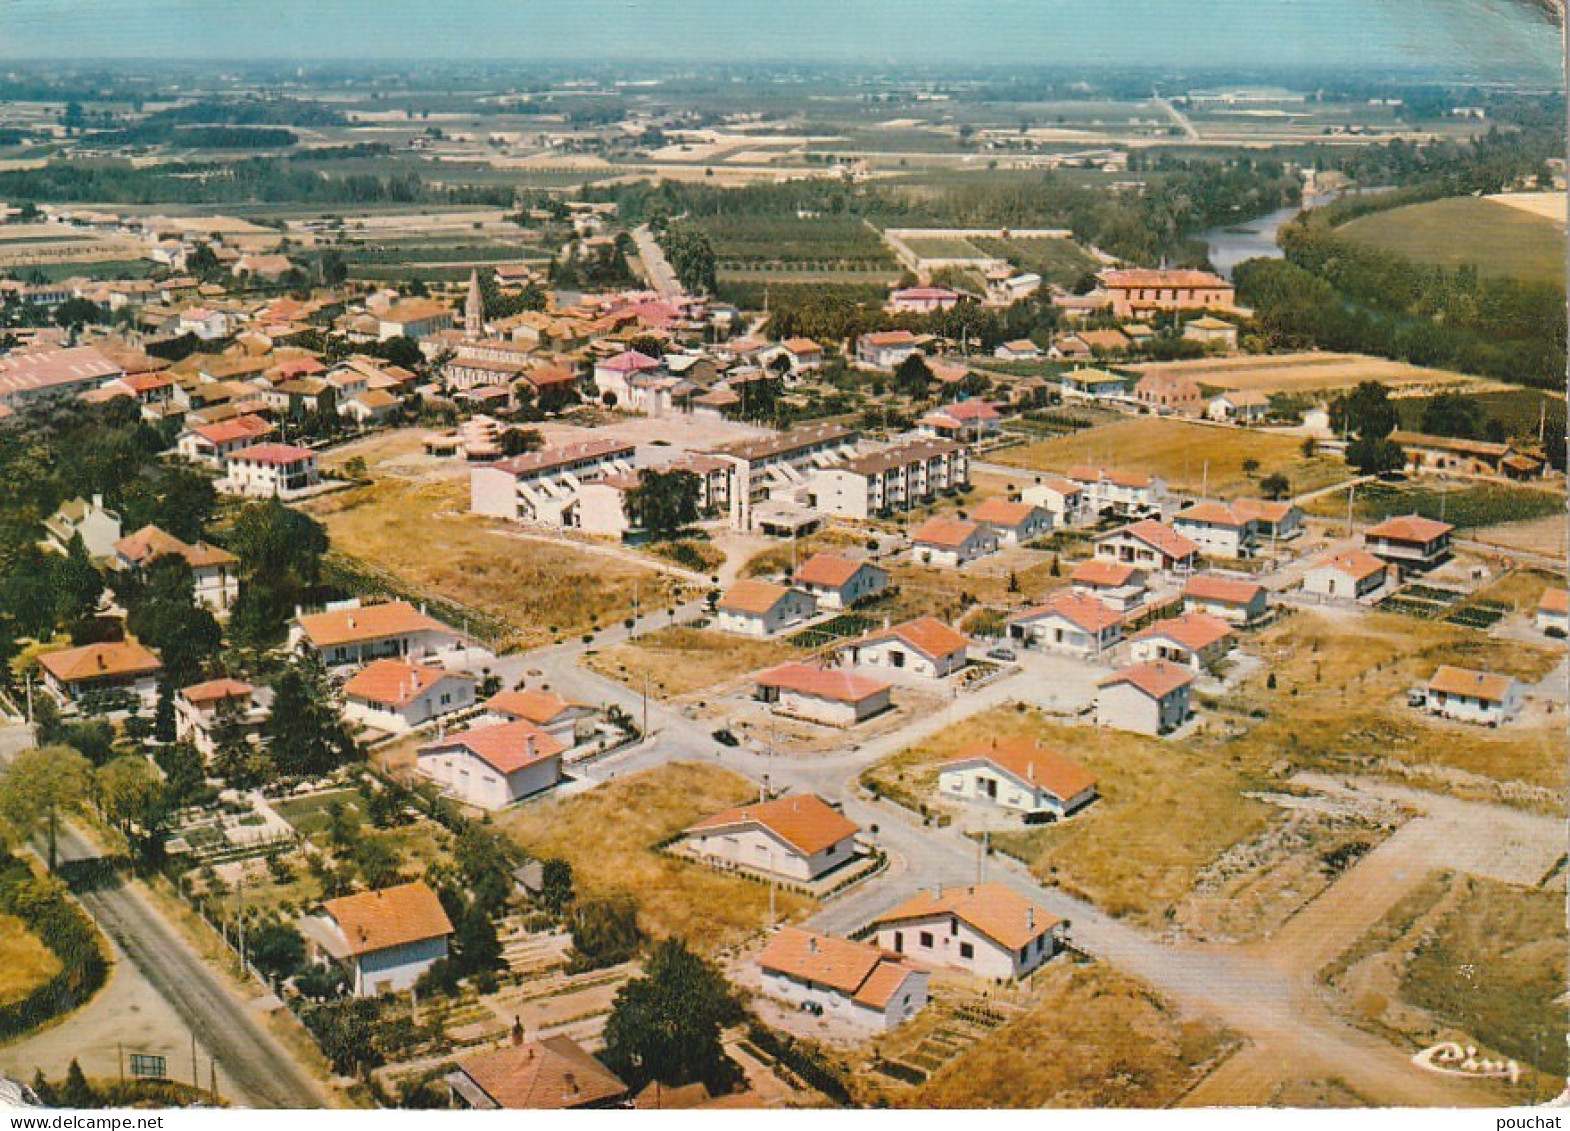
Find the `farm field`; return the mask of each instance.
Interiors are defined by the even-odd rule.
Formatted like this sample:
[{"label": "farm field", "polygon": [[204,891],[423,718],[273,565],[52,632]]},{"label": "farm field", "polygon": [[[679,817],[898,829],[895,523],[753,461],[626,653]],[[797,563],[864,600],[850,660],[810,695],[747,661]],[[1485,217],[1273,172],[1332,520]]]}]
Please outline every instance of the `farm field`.
[{"label": "farm field", "polygon": [[806,219],[778,216],[709,216],[697,222],[710,237],[719,266],[722,270],[807,269],[840,272],[893,271],[898,265],[877,231],[853,216],[830,216]]},{"label": "farm field", "polygon": [[[1392,515],[1417,514],[1451,523],[1462,531],[1554,517],[1562,518],[1565,508],[1565,496],[1546,489],[1497,483],[1469,482],[1450,484],[1444,489],[1434,481],[1419,479],[1396,483],[1371,482],[1358,487],[1354,504],[1355,516],[1374,523]],[[1346,495],[1340,491],[1311,499],[1305,507],[1306,512],[1333,518],[1346,516]]]},{"label": "farm field", "polygon": [[736,679],[749,673],[799,658],[799,652],[781,641],[754,639],[712,629],[672,627],[652,632],[604,651],[588,653],[585,666],[640,691],[647,684],[651,694],[663,699],[684,695]]},{"label": "farm field", "polygon": [[1038,712],[1010,706],[990,710],[910,748],[862,774],[864,785],[923,804],[936,793],[937,765],[977,741],[977,735],[1035,738],[1081,763],[1098,777],[1101,799],[1066,823],[992,834],[993,848],[1023,860],[1040,880],[1087,899],[1101,909],[1149,927],[1160,927],[1173,907],[1192,889],[1198,873],[1226,849],[1263,831],[1272,810],[1262,802],[1242,796],[1249,783],[1238,771],[1191,742],[1173,743],[1123,732],[1055,723]]},{"label": "farm field", "polygon": [[[1231,497],[1258,494],[1258,479],[1276,472],[1287,476],[1294,494],[1322,488],[1350,476],[1341,459],[1324,456],[1304,457],[1299,437],[1239,428],[1222,428],[1168,418],[1150,416],[1124,419],[1109,425],[1002,451],[992,457],[996,462],[1030,471],[1060,473],[1071,467],[1086,464],[1158,475],[1174,490],[1194,493],[1206,488],[1211,496]],[[1253,479],[1245,473],[1242,464],[1251,458],[1260,464]]]},{"label": "farm field", "polygon": [[1427,368],[1359,354],[1310,352],[1304,353],[1138,364],[1127,367],[1141,374],[1188,377],[1203,387],[1223,390],[1289,394],[1323,393],[1354,386],[1362,381],[1374,380],[1393,388],[1431,387],[1438,388],[1464,383],[1473,388],[1495,390],[1506,386],[1450,371]]},{"label": "farm field", "polygon": [[0,915],[0,1005],[19,1000],[59,972],[62,967],[58,959],[37,936],[30,932],[22,920],[10,915]]},{"label": "farm field", "polygon": [[966,238],[929,236],[906,236],[901,240],[911,252],[921,259],[979,259],[988,257],[988,253]]},{"label": "farm field", "polygon": [[1474,266],[1484,276],[1510,277],[1530,282],[1564,285],[1566,247],[1564,222],[1511,206],[1489,198],[1465,197],[1414,204],[1357,218],[1337,229],[1341,236],[1417,262],[1451,268]]},{"label": "farm field", "polygon": [[[1563,433],[1566,428],[1566,400],[1562,394],[1556,395],[1533,389],[1521,388],[1472,394],[1467,398],[1480,407],[1485,419],[1499,420],[1509,436],[1536,439],[1540,422],[1548,433]],[[1420,431],[1423,411],[1431,399],[1426,397],[1400,397],[1392,402],[1398,411],[1401,428]]]},{"label": "farm field", "polygon": [[[769,886],[666,854],[653,847],[705,816],[756,798],[758,789],[742,777],[719,768],[688,763],[672,763],[656,769],[617,778],[589,792],[551,798],[516,809],[498,820],[499,827],[531,855],[568,859],[581,894],[626,892],[640,901],[640,926],[653,937],[681,936],[701,952],[712,953],[740,941],[769,923]],[[782,890],[775,895],[778,915],[785,920],[812,905],[810,900]]]},{"label": "farm field", "polygon": [[[402,589],[451,602],[510,626],[520,644],[533,645],[621,621],[630,611],[638,588],[645,607],[664,607],[674,602],[679,584],[663,571],[638,565],[624,556],[561,540],[521,536],[500,523],[468,517],[465,484],[451,481],[413,482],[388,480],[321,498],[307,509],[326,525],[335,550],[359,563],[373,563]],[[599,584],[585,588],[582,578],[593,575]],[[427,552],[433,544],[444,548],[440,556]]]},{"label": "farm field", "polygon": [[1007,239],[976,238],[968,241],[985,254],[1008,260],[1023,271],[1039,273],[1044,282],[1071,286],[1087,273],[1097,269],[1102,265],[1070,239],[1024,238],[1015,237]]}]

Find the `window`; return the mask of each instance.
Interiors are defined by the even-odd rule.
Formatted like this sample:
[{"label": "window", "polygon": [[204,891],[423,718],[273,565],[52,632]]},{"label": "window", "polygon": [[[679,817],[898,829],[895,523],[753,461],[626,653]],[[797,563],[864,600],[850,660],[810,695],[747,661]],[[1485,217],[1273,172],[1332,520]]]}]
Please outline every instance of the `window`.
[{"label": "window", "polygon": [[974,948],[972,944],[968,943],[961,943],[959,947],[960,956],[963,959],[969,960],[974,958]]},{"label": "window", "polygon": [[922,948],[931,949],[934,945],[934,937],[932,933],[924,931],[919,933],[919,943]]},{"label": "window", "polygon": [[950,936],[957,936],[959,932],[959,922],[957,918],[951,918],[950,923]]}]

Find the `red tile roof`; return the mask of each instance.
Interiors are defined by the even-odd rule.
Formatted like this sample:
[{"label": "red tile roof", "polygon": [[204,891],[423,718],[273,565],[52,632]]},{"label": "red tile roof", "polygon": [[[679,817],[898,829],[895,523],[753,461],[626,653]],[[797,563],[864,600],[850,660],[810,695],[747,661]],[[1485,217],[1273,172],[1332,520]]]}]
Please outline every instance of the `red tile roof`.
[{"label": "red tile roof", "polygon": [[1422,544],[1427,544],[1453,532],[1453,525],[1416,515],[1410,515],[1390,519],[1371,528],[1366,533],[1366,537]]},{"label": "red tile roof", "polygon": [[1353,550],[1318,561],[1313,568],[1331,568],[1346,574],[1359,581],[1383,571],[1387,568],[1382,560],[1366,552]]},{"label": "red tile roof", "polygon": [[122,641],[97,643],[40,655],[37,662],[56,680],[62,683],[152,674],[162,668],[158,657],[134,639],[128,637]]},{"label": "red tile roof", "polygon": [[1043,604],[1023,611],[1010,617],[1008,623],[1020,623],[1058,616],[1088,633],[1098,634],[1123,622],[1123,617],[1111,609],[1101,600],[1088,594],[1065,592],[1058,592]]},{"label": "red tile roof", "polygon": [[181,696],[194,705],[205,705],[240,698],[249,700],[254,692],[253,684],[230,678],[219,678],[186,687],[180,692]]},{"label": "red tile roof", "polygon": [[1063,754],[1029,738],[1020,737],[975,744],[962,750],[958,757],[941,765],[940,771],[980,761],[989,763],[1028,785],[1044,789],[1061,800],[1068,800],[1095,786],[1098,780],[1095,775]]},{"label": "red tile roof", "polygon": [[966,520],[947,518],[933,518],[924,522],[910,532],[910,537],[913,543],[929,545],[946,548],[960,548],[981,528],[978,523]]},{"label": "red tile roof", "polygon": [[1209,574],[1199,574],[1190,578],[1185,586],[1183,594],[1187,598],[1233,605],[1247,605],[1253,603],[1264,590],[1263,586],[1251,581],[1224,578]]},{"label": "red tile roof", "polygon": [[1540,612],[1563,614],[1570,611],[1570,592],[1563,588],[1549,588],[1544,591],[1537,607]]},{"label": "red tile roof", "polygon": [[1029,900],[1002,884],[989,883],[980,885],[943,889],[936,893],[924,891],[875,920],[879,927],[941,915],[951,915],[1008,949],[1018,951],[1038,937],[1049,933],[1060,920]]},{"label": "red tile roof", "polygon": [[859,703],[888,690],[892,684],[851,672],[835,669],[827,669],[804,663],[788,663],[759,673],[753,679],[760,686],[783,690],[844,703]]},{"label": "red tile roof", "polygon": [[900,957],[870,945],[795,927],[783,927],[756,958],[757,965],[763,970],[826,986],[864,1006],[882,1010],[915,968]]},{"label": "red tile roof", "polygon": [[1125,668],[1099,681],[1097,687],[1107,687],[1124,683],[1130,684],[1156,700],[1163,699],[1179,689],[1192,683],[1195,677],[1185,668],[1166,661],[1158,660]]},{"label": "red tile roof", "polygon": [[279,466],[283,466],[304,462],[313,461],[317,458],[315,452],[292,445],[277,443],[262,443],[239,449],[228,456],[228,460]]},{"label": "red tile roof", "polygon": [[446,677],[472,682],[472,677],[450,672],[440,668],[388,659],[375,661],[363,668],[345,683],[342,689],[344,696],[375,704],[400,708],[406,706]]},{"label": "red tile roof", "polygon": [[789,587],[758,579],[743,579],[735,583],[719,602],[717,608],[723,611],[760,616],[765,615],[792,591]]},{"label": "red tile roof", "polygon": [[804,856],[811,856],[856,834],[860,827],[816,795],[788,795],[762,803],[732,808],[704,819],[689,827],[687,832],[709,831],[730,826],[758,825],[768,830]]},{"label": "red tile roof", "polygon": [[1092,558],[1076,566],[1070,576],[1071,583],[1097,588],[1119,588],[1130,584],[1141,571],[1136,567],[1126,563],[1113,562],[1105,559]]},{"label": "red tile roof", "polygon": [[499,1107],[506,1110],[565,1110],[607,1103],[627,1094],[627,1085],[569,1037],[555,1036],[538,1041],[505,1047],[459,1062],[458,1068]]},{"label": "red tile roof", "polygon": [[1162,620],[1145,627],[1132,637],[1133,641],[1157,638],[1167,639],[1192,652],[1199,652],[1234,635],[1232,628],[1225,621],[1201,612],[1191,612],[1178,617]]},{"label": "red tile roof", "polygon": [[859,642],[863,645],[897,638],[932,659],[943,658],[968,647],[970,642],[968,637],[935,618],[922,617],[879,632],[870,633]]},{"label": "red tile roof", "polygon": [[1122,535],[1134,538],[1155,549],[1167,558],[1182,560],[1197,554],[1201,550],[1197,544],[1158,521],[1146,519],[1103,536],[1098,542]]},{"label": "red tile roof", "polygon": [[424,883],[419,881],[376,891],[352,895],[324,901],[322,908],[338,926],[347,941],[349,954],[358,955],[450,935],[454,929],[435,893]]},{"label": "red tile roof", "polygon": [[314,648],[323,649],[350,643],[366,642],[425,631],[449,633],[454,630],[421,612],[408,602],[395,601],[306,615],[299,618],[299,624],[306,638]]},{"label": "red tile roof", "polygon": [[1493,703],[1503,702],[1514,681],[1511,677],[1499,674],[1482,672],[1444,664],[1439,668],[1429,682],[1428,689],[1433,692],[1470,697]]},{"label": "red tile roof", "polygon": [[551,692],[536,689],[523,691],[501,691],[484,703],[487,710],[497,715],[506,715],[542,726],[546,725],[573,709],[574,704]]},{"label": "red tile roof", "polygon": [[1013,528],[1024,523],[1039,509],[1033,504],[1022,502],[1012,502],[994,497],[982,503],[972,512],[972,517],[975,521]]},{"label": "red tile roof", "polygon": [[799,567],[794,576],[797,583],[836,589],[846,585],[867,563],[832,554],[816,554]]},{"label": "red tile roof", "polygon": [[465,749],[500,773],[507,775],[561,754],[566,748],[559,740],[529,721],[520,720],[511,722],[473,728],[421,745],[420,754],[455,748]]}]

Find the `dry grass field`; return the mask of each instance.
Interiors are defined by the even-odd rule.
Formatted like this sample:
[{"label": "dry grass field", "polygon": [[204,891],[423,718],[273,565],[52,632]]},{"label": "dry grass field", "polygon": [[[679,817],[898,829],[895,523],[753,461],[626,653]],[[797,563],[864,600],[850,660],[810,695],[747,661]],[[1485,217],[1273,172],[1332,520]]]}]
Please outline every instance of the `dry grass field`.
[{"label": "dry grass field", "polygon": [[546,643],[554,634],[571,635],[618,622],[630,613],[636,595],[646,610],[674,604],[679,583],[650,564],[647,568],[622,554],[560,540],[525,537],[498,522],[465,515],[467,486],[459,482],[389,480],[323,497],[306,508],[325,524],[335,549],[392,573],[417,593],[427,593],[494,616],[515,627],[523,644]]},{"label": "dry grass field", "polygon": [[1469,794],[1490,783],[1515,783],[1557,793],[1566,787],[1562,704],[1551,713],[1532,708],[1509,726],[1497,730],[1434,719],[1405,705],[1405,689],[1425,683],[1441,663],[1510,674],[1530,683],[1543,679],[1560,657],[1554,649],[1489,637],[1476,630],[1397,614],[1368,613],[1354,618],[1299,610],[1254,638],[1249,647],[1276,677],[1276,690],[1267,689],[1265,670],[1251,677],[1234,700],[1267,714],[1218,747],[1214,755],[1244,770],[1257,772],[1285,760],[1295,766],[1370,773],[1421,773],[1432,786]]},{"label": "dry grass field", "polygon": [[1532,282],[1563,284],[1565,273],[1565,239],[1564,196],[1559,194],[1559,216],[1543,215],[1532,209],[1513,207],[1494,198],[1463,197],[1430,201],[1363,216],[1337,228],[1338,235],[1414,261],[1453,269],[1469,265],[1485,276],[1504,276]]},{"label": "dry grass field", "polygon": [[1351,387],[1364,380],[1374,380],[1394,388],[1441,387],[1466,382],[1492,388],[1501,386],[1462,374],[1357,354],[1312,352],[1304,353],[1140,364],[1129,367],[1138,372],[1189,377],[1202,386],[1238,391],[1248,390],[1266,393],[1307,394]]},{"label": "dry grass field", "polygon": [[1097,775],[1101,799],[1068,822],[992,835],[993,848],[1021,858],[1040,879],[1086,898],[1105,911],[1153,927],[1164,924],[1168,911],[1192,888],[1199,872],[1230,846],[1262,831],[1272,811],[1266,804],[1241,796],[1250,784],[1240,773],[1194,743],[1173,743],[1120,732],[1056,723],[1032,710],[1003,707],[981,714],[906,750],[866,772],[862,781],[889,794],[924,801],[936,794],[936,767],[982,735],[1004,738],[1021,735],[1033,737],[1071,757]]},{"label": "dry grass field", "polygon": [[[1258,479],[1279,472],[1289,479],[1293,493],[1309,491],[1347,478],[1348,472],[1341,460],[1325,456],[1303,457],[1300,438],[1254,430],[1216,427],[1161,417],[1139,417],[998,453],[995,461],[1030,471],[1059,473],[1073,466],[1089,464],[1158,475],[1174,490],[1196,493],[1205,488],[1213,496],[1232,497],[1258,494]],[[1244,473],[1243,462],[1252,459],[1260,465],[1253,478]]]},{"label": "dry grass field", "polygon": [[[1230,1044],[1229,1034],[1210,1022],[1183,1020],[1141,982],[1099,963],[1080,965],[1053,961],[1031,979],[1029,1011],[974,1044],[915,1089],[894,1091],[886,1097],[893,1106],[917,1108],[1159,1108],[1169,1106]],[[892,1040],[907,1040],[900,1032]]]},{"label": "dry grass field", "polygon": [[61,968],[60,962],[38,937],[31,933],[21,919],[8,915],[0,915],[0,1005],[19,1000],[59,972]]},{"label": "dry grass field", "polygon": [[[641,927],[655,937],[678,936],[708,954],[736,943],[768,924],[770,896],[768,886],[682,860],[652,847],[707,815],[756,798],[757,788],[736,774],[715,767],[675,762],[653,770],[616,778],[592,791],[527,805],[499,819],[499,826],[531,855],[568,859],[580,891],[592,893],[626,892],[639,902]],[[777,896],[777,912],[783,920],[812,905],[809,900],[782,891]]]},{"label": "dry grass field", "polygon": [[606,650],[587,655],[586,666],[636,689],[643,689],[647,678],[650,693],[663,700],[688,694],[739,678],[749,673],[802,657],[801,651],[780,641],[754,639],[711,629],[672,627],[654,631]]}]

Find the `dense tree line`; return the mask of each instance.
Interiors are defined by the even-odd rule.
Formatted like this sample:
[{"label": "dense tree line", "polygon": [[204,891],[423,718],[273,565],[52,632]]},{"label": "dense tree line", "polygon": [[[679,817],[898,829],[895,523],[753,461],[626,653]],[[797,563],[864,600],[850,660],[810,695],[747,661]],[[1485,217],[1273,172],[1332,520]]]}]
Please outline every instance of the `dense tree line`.
[{"label": "dense tree line", "polygon": [[717,286],[715,253],[708,236],[698,225],[687,221],[676,221],[662,224],[658,231],[658,242],[683,288],[690,293],[712,294]]}]

